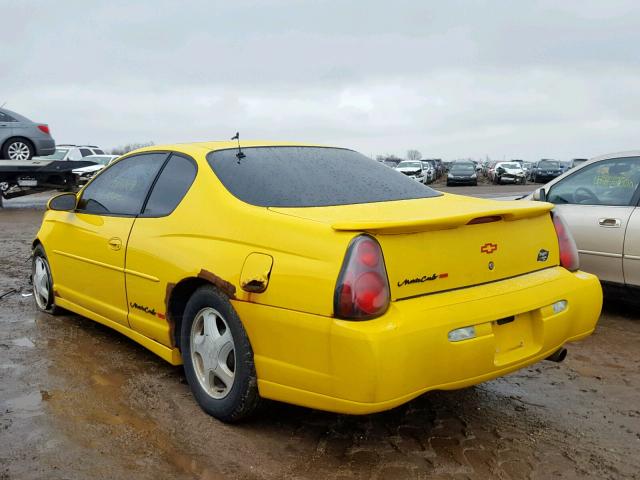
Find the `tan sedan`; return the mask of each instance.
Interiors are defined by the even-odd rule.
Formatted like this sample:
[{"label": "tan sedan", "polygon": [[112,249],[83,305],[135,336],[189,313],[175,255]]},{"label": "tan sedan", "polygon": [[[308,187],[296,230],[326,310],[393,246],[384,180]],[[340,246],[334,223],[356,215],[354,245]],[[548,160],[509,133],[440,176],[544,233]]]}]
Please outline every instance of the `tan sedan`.
[{"label": "tan sedan", "polygon": [[581,269],[597,275],[607,286],[640,286],[640,188],[640,151],[631,151],[596,157],[572,169],[538,189],[526,198],[534,200],[545,200],[556,205],[556,210],[560,212],[569,225],[579,250]]}]

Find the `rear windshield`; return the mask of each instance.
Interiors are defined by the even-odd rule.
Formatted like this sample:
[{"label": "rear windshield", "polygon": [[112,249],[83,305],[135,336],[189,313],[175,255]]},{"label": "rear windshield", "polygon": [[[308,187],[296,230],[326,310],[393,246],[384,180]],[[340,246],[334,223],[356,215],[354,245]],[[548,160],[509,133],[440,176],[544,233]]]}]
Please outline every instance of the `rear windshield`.
[{"label": "rear windshield", "polygon": [[355,204],[435,197],[441,194],[380,163],[351,150],[319,147],[257,147],[243,148],[244,158],[237,160],[237,149],[211,151],[207,156],[208,162],[219,179],[234,196],[249,204],[268,207],[310,207]]}]

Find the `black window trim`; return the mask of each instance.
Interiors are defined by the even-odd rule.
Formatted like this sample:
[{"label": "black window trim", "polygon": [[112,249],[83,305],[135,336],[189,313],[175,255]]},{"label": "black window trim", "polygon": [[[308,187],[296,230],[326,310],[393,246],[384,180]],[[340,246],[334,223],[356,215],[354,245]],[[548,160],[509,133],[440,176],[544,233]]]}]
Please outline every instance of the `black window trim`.
[{"label": "black window trim", "polygon": [[[140,211],[136,214],[96,213],[83,211],[83,210],[74,209],[74,213],[78,214],[126,218],[137,218],[144,209],[150,192],[155,184],[160,173],[164,168],[168,159],[173,152],[165,150],[155,150],[153,151],[147,151],[138,153],[134,153],[130,155],[121,157],[115,162],[113,162],[99,172],[101,174],[105,172],[114,165],[115,165],[129,158],[152,154],[164,154],[166,155],[162,165],[150,185],[149,189],[146,194]],[[80,197],[79,195],[77,204],[82,198],[83,193],[98,175],[91,179],[80,192]]]},{"label": "black window trim", "polygon": [[[614,157],[601,159],[578,169],[572,172],[568,175],[552,185],[548,190],[547,195],[551,192],[552,189],[561,183],[584,170],[594,165],[604,162],[621,160],[635,158],[640,158],[640,155],[636,156],[628,156]],[[640,182],[627,205],[601,205],[579,204],[570,204],[568,205],[589,206],[598,206],[621,207],[627,206],[632,207],[640,206]],[[565,204],[556,204],[560,206]]]},{"label": "black window trim", "polygon": [[[143,202],[140,213],[135,217],[140,218],[161,218],[169,216],[175,211],[182,202],[188,193],[196,179],[198,174],[198,163],[190,156],[181,152],[168,151],[168,155],[158,173],[152,183]],[[145,215],[144,211],[156,185],[157,182],[168,163],[173,156],[178,156],[190,161],[195,168],[195,174],[189,186],[174,208],[169,213],[162,215]]]}]

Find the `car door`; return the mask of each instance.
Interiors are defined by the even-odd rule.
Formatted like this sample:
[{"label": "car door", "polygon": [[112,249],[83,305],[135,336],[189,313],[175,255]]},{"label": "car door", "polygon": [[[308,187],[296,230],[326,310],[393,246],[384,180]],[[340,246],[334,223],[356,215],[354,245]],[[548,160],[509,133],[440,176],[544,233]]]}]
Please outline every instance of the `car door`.
[{"label": "car door", "polygon": [[626,231],[624,247],[623,264],[624,277],[626,285],[640,287],[640,208],[636,207],[633,211],[629,219]]},{"label": "car door", "polygon": [[140,213],[149,190],[166,158],[167,153],[151,153],[131,156],[111,165],[93,180],[79,195],[76,210],[58,218],[47,243],[48,253],[55,282],[56,294],[86,309],[110,320],[127,325],[128,305],[125,288],[125,255],[128,238],[136,216]]},{"label": "car door", "polygon": [[603,160],[582,168],[551,186],[546,199],[555,204],[555,208],[566,220],[575,239],[580,255],[581,269],[595,274],[603,281],[624,284],[623,257],[626,231],[637,200],[638,183],[640,178],[640,157],[623,157]]},{"label": "car door", "polygon": [[181,154],[172,154],[160,174],[144,207],[141,215],[136,219],[128,242],[126,261],[126,283],[129,306],[129,325],[136,331],[165,345],[170,346],[171,337],[168,323],[166,319],[166,298],[171,289],[171,283],[188,275],[186,263],[180,259],[189,254],[185,239],[195,242],[198,237],[189,235],[188,229],[196,228],[200,219],[197,212],[185,210],[181,202],[193,183],[197,173],[197,167],[195,161]]}]

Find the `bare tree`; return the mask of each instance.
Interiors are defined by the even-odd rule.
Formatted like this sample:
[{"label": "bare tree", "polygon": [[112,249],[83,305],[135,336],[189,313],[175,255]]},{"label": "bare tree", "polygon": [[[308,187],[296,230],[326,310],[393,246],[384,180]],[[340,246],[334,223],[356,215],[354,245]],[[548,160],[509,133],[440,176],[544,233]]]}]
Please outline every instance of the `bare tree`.
[{"label": "bare tree", "polygon": [[421,152],[418,152],[420,151],[413,149],[411,149],[407,151],[407,159],[410,160],[421,160],[422,156]]},{"label": "bare tree", "polygon": [[112,148],[110,153],[113,155],[123,155],[131,151],[136,149],[154,145],[153,141],[142,143],[132,143]]}]

